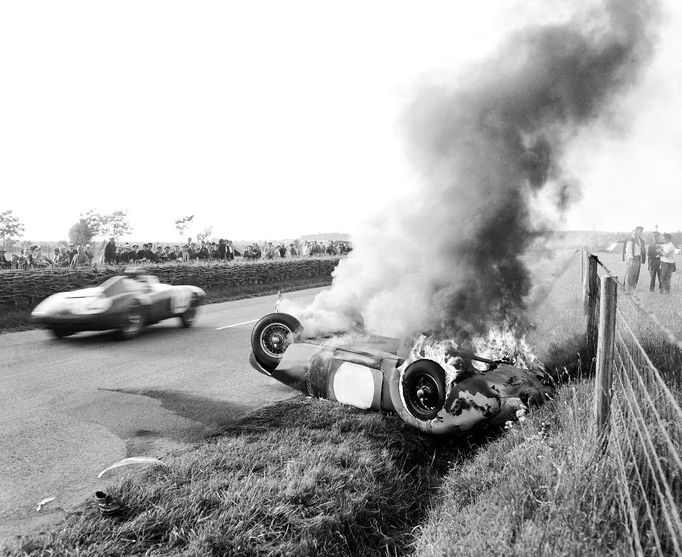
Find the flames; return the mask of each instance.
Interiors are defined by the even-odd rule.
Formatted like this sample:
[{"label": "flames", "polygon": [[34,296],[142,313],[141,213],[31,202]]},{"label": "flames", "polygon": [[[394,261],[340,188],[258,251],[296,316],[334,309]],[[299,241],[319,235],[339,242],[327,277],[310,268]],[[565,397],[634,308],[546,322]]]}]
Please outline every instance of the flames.
[{"label": "flames", "polygon": [[[529,369],[542,367],[541,363],[533,352],[524,335],[518,333],[509,322],[505,322],[502,326],[492,325],[485,334],[473,336],[470,340],[471,347],[476,355],[490,360],[503,361],[518,368]],[[447,390],[449,392],[450,386],[458,381],[460,375],[463,371],[457,360],[461,348],[452,338],[440,339],[432,335],[423,334],[418,337],[401,367],[401,371],[405,370],[411,363],[419,359],[429,359],[439,364],[445,370]],[[474,360],[472,364],[476,369],[483,370],[487,369],[487,364]]]}]

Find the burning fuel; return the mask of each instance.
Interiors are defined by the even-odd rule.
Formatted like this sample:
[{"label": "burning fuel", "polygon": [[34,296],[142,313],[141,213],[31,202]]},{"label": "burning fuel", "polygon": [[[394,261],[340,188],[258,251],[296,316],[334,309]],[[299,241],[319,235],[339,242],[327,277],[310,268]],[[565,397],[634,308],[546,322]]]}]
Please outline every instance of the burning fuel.
[{"label": "burning fuel", "polygon": [[[283,304],[282,310],[296,313],[310,335],[360,328],[378,334],[405,337],[427,329],[459,343],[486,334],[492,323],[508,322],[510,331],[524,331],[524,300],[532,284],[522,257],[531,243],[579,196],[579,181],[562,163],[564,150],[583,128],[606,121],[618,98],[632,86],[652,53],[657,2],[644,0],[605,0],[561,23],[522,28],[503,40],[493,56],[452,80],[444,78],[420,85],[404,117],[411,154],[423,185],[416,198],[387,204],[372,224],[354,238],[354,252],[337,267],[332,288],[318,296],[311,306],[302,310]],[[537,212],[540,200],[552,207],[550,214]]]}]

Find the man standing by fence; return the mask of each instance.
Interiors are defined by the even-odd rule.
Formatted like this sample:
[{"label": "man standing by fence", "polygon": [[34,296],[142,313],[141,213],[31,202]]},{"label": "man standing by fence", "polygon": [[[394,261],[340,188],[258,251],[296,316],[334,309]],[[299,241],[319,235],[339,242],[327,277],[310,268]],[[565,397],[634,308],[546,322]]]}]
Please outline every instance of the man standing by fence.
[{"label": "man standing by fence", "polygon": [[642,264],[646,262],[646,245],[642,237],[643,227],[637,226],[633,232],[631,237],[626,240],[623,253],[623,258],[626,263],[625,282],[626,289],[633,291],[636,289]]},{"label": "man standing by fence", "polygon": [[661,267],[660,276],[660,290],[663,292],[669,293],[672,273],[676,270],[674,255],[677,250],[672,242],[671,234],[665,233],[662,237],[662,243],[660,246],[660,263]]},{"label": "man standing by fence", "polygon": [[651,293],[654,291],[656,284],[657,276],[660,288],[660,256],[658,252],[659,246],[659,233],[655,231],[652,235],[652,241],[647,250],[647,256],[648,268],[650,276],[650,285],[649,289]]}]

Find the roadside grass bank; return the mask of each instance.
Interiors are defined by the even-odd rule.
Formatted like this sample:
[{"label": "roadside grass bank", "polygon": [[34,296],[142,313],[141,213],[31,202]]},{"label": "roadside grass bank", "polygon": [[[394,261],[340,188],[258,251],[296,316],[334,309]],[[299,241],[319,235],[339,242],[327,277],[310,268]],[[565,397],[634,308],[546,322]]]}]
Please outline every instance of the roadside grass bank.
[{"label": "roadside grass bank", "polygon": [[[299,280],[293,283],[230,286],[222,285],[212,286],[206,290],[206,303],[216,303],[260,296],[275,294],[280,291],[283,293],[312,288],[327,286],[331,284],[332,278],[329,276]],[[17,305],[10,303],[0,304],[0,334],[4,333],[30,330],[34,328],[31,322],[30,315],[34,305],[30,304]]]},{"label": "roadside grass bank", "polygon": [[618,497],[618,473],[613,457],[596,458],[592,415],[593,385],[589,382],[573,382],[562,387],[555,400],[534,411],[520,423],[514,423],[506,434],[482,447],[475,456],[455,465],[444,481],[436,504],[432,508],[419,533],[415,554],[421,556],[461,555],[466,556],[495,555],[503,556],[572,555],[625,555],[631,552],[625,521]]},{"label": "roadside grass bank", "polygon": [[469,444],[456,445],[452,440],[425,436],[396,417],[303,397],[268,407],[193,449],[163,458],[168,465],[139,472],[103,489],[125,502],[124,512],[118,517],[101,517],[92,498],[55,530],[43,536],[24,537],[3,548],[8,555],[269,555],[402,555],[411,553],[414,529],[425,517],[429,503],[453,459],[464,459],[473,447]]}]

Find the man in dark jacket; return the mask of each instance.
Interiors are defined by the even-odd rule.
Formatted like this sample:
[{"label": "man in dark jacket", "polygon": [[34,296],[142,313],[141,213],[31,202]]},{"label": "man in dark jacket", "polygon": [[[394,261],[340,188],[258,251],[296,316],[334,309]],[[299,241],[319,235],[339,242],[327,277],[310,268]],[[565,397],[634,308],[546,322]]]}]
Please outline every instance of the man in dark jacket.
[{"label": "man in dark jacket", "polygon": [[105,246],[104,251],[104,261],[106,265],[114,265],[116,262],[116,249],[115,240],[112,236],[108,242]]},{"label": "man in dark jacket", "polygon": [[655,289],[657,277],[660,285],[661,266],[659,248],[659,232],[654,232],[652,236],[652,241],[647,248],[647,255],[646,255],[650,277],[650,285],[649,289],[652,293]]}]

